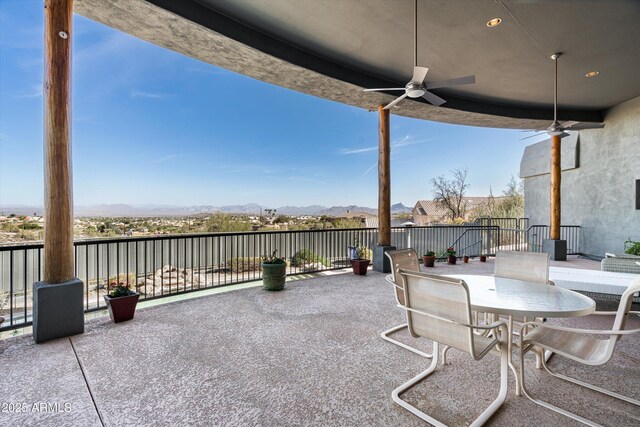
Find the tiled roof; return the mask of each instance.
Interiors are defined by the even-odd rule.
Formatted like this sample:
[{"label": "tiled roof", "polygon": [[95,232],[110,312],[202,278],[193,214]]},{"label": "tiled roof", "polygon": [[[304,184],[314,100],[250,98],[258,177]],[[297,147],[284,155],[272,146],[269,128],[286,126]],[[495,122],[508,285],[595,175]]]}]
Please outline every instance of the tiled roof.
[{"label": "tiled roof", "polygon": [[435,201],[431,200],[421,200],[416,203],[415,209],[417,209],[419,215],[437,216],[438,217],[446,216],[448,214],[448,210]]},{"label": "tiled roof", "polygon": [[[418,200],[414,209],[418,209],[418,214],[432,216],[443,216],[448,215],[448,210],[440,205],[438,202],[431,200]],[[484,197],[470,196],[463,199],[467,205],[467,210],[472,210],[487,203],[490,199],[490,197]],[[505,197],[494,197],[494,201],[499,201]]]}]

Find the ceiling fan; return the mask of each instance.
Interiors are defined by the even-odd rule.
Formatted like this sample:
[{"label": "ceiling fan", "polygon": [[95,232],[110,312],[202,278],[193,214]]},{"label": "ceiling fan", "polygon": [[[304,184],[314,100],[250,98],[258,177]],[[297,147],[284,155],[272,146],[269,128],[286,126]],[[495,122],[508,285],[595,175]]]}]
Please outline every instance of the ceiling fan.
[{"label": "ceiling fan", "polygon": [[365,92],[404,90],[406,92],[384,107],[384,109],[389,109],[394,106],[407,97],[412,98],[417,98],[422,97],[435,106],[439,106],[447,102],[440,97],[428,91],[430,89],[434,89],[459,85],[475,83],[475,76],[473,75],[441,81],[429,83],[425,82],[426,76],[429,68],[423,67],[417,65],[417,0],[414,0],[414,66],[412,79],[408,82],[404,88],[386,88],[364,89]]},{"label": "ceiling fan", "polygon": [[558,75],[557,71],[558,69],[558,58],[563,54],[560,52],[552,54],[550,58],[554,61],[555,70],[554,79],[554,121],[547,129],[536,129],[535,132],[540,132],[522,139],[526,139],[540,135],[546,132],[550,136],[560,136],[562,139],[570,134],[564,131],[570,130],[579,130],[603,128],[605,126],[603,123],[595,124],[581,123],[577,121],[568,121],[561,124],[557,121],[557,97]]}]

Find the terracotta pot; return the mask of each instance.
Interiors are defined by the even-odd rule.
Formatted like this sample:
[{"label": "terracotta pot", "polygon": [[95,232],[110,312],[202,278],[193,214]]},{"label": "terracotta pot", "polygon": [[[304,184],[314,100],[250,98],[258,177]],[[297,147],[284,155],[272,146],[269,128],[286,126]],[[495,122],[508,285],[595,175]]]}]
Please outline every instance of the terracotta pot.
[{"label": "terracotta pot", "polygon": [[135,312],[136,306],[140,296],[139,292],[132,295],[113,298],[109,296],[104,296],[105,301],[108,308],[111,320],[115,323],[126,321],[133,319]]},{"label": "terracotta pot", "polygon": [[268,291],[279,291],[283,289],[285,285],[286,279],[286,264],[268,264],[262,263],[263,284],[263,288]]},{"label": "terracotta pot", "polygon": [[425,267],[434,267],[435,265],[435,256],[423,256],[423,262]]},{"label": "terracotta pot", "polygon": [[480,262],[486,262],[486,257],[485,255],[481,255],[480,258]]},{"label": "terracotta pot", "polygon": [[469,261],[469,256],[466,256],[466,254],[463,258],[463,262],[466,263],[470,262]]},{"label": "terracotta pot", "polygon": [[366,259],[354,259],[350,261],[352,262],[351,263],[354,274],[359,275],[366,275],[370,260]]},{"label": "terracotta pot", "polygon": [[448,258],[448,264],[455,265],[457,259],[455,255],[449,255]]}]

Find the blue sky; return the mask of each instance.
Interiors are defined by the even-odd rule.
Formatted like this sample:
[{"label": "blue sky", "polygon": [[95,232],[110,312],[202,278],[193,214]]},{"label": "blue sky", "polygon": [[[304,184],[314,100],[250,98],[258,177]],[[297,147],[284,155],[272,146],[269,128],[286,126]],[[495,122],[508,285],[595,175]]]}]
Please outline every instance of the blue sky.
[{"label": "blue sky", "polygon": [[[140,40],[74,14],[73,55],[73,111],[72,132],[75,205],[89,205],[105,203],[195,205],[218,205],[256,203],[267,206],[322,204],[377,206],[377,114],[278,87],[215,67]],[[0,205],[42,205],[43,195],[42,127],[43,19],[42,0],[0,0]],[[392,161],[392,202],[412,206],[418,199],[432,198],[430,179],[456,168],[468,167],[469,195],[486,195],[490,188],[498,195],[512,176],[517,175],[523,148],[534,140],[519,141],[523,134],[519,131],[449,125],[391,115]]]}]

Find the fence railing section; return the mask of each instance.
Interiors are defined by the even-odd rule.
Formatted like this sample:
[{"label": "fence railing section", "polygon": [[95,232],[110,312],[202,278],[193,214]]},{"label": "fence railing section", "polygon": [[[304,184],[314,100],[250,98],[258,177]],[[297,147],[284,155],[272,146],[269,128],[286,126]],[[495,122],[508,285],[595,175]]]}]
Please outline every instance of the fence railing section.
[{"label": "fence railing section", "polygon": [[[349,265],[347,246],[357,242],[371,249],[377,242],[377,228],[354,229],[193,234],[110,239],[98,239],[75,242],[75,273],[85,284],[84,302],[86,311],[103,309],[109,283],[116,282],[128,283],[142,293],[141,300],[159,298],[204,289],[224,286],[261,279],[261,256],[271,253],[275,250],[288,261],[287,275],[343,268]],[[482,254],[493,255],[497,249],[508,249],[540,252],[542,247],[542,240],[548,237],[548,226],[532,226],[525,228],[502,228],[498,225],[478,225],[409,227],[392,227],[392,244],[399,249],[412,247],[421,255],[431,249],[441,256],[447,248],[453,247],[459,255],[477,256]],[[42,278],[43,247],[41,243],[21,245],[0,246],[0,316],[5,317],[5,322],[0,325],[0,331],[27,326],[31,323],[32,284]],[[567,240],[570,253],[579,253],[579,226],[562,226],[562,238]]]}]

